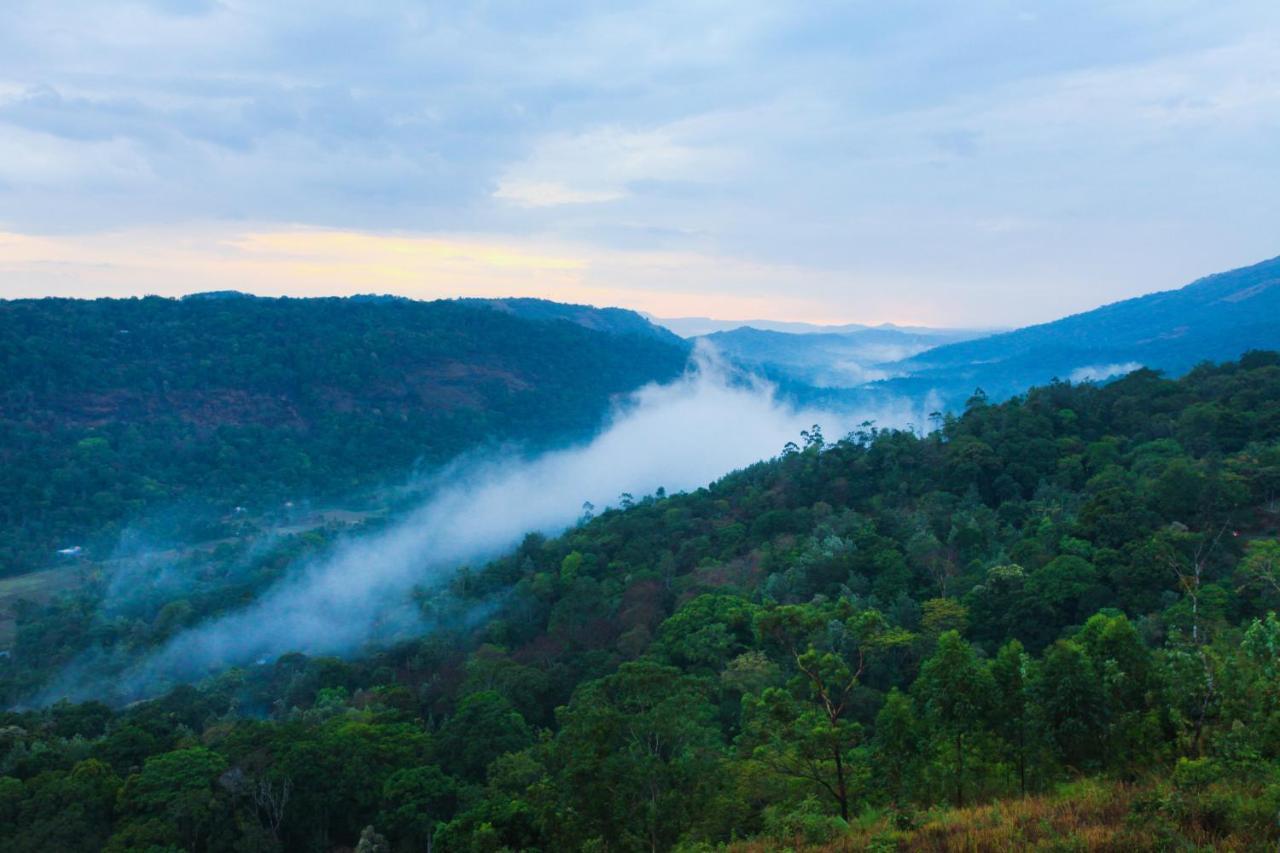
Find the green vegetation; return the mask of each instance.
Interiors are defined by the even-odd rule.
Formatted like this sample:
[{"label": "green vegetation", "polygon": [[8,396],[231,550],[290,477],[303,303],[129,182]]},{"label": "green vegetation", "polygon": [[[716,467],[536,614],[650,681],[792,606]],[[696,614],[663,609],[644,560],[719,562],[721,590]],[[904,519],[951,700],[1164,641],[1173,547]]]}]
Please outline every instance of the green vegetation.
[{"label": "green vegetation", "polygon": [[[980,395],[928,437],[871,427],[831,444],[815,429],[781,455],[693,493],[647,498],[600,515],[554,540],[531,535],[513,554],[455,577],[449,608],[499,600],[495,615],[477,627],[457,626],[351,661],[288,655],[118,710],[90,702],[0,714],[0,848],[15,850],[328,850],[338,848],[463,851],[868,848],[1274,849],[1280,829],[1280,356],[1255,351],[1237,363],[1198,367],[1176,382],[1142,370],[1106,387],[1053,384],[996,406]],[[39,656],[91,602],[70,597],[24,613],[13,667],[37,674]],[[131,648],[139,652],[165,635],[154,621]],[[211,605],[198,601],[163,624],[195,618]]]},{"label": "green vegetation", "polygon": [[[483,303],[419,302],[396,298],[266,299],[217,294],[184,299],[70,300],[0,300],[0,577],[48,567],[57,549],[81,545],[88,556],[106,557],[127,525],[144,523],[152,536],[175,541],[221,538],[235,506],[257,515],[296,500],[358,495],[408,471],[415,463],[431,467],[481,445],[513,441],[541,444],[564,442],[594,434],[615,395],[680,374],[687,357],[687,346],[629,312],[557,306],[568,318],[524,316]],[[526,315],[540,305],[531,299],[517,307]]]}]

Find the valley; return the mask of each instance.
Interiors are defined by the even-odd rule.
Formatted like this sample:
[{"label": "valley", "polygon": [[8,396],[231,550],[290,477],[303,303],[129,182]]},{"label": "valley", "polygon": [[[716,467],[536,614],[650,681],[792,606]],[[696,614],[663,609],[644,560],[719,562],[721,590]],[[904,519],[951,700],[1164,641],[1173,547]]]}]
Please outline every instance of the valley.
[{"label": "valley", "polygon": [[1280,209],[1280,4],[1264,0],[947,3],[550,3],[282,0],[9,0],[0,5],[0,853],[835,853],[1280,851]]},{"label": "valley", "polygon": [[[1108,382],[1051,383],[1002,402],[978,395],[936,419],[933,432],[801,409],[787,390],[830,393],[795,379],[764,383],[741,353],[630,392],[593,438],[435,469],[338,505],[304,500],[292,489],[268,512],[227,502],[264,479],[251,470],[206,511],[132,526],[106,549],[74,554],[63,565],[3,579],[10,654],[0,661],[7,739],[0,774],[19,780],[95,773],[111,791],[119,780],[194,767],[190,791],[212,790],[204,828],[260,819],[250,800],[215,781],[230,768],[293,792],[277,831],[285,847],[323,847],[322,837],[358,838],[366,825],[456,850],[489,833],[508,848],[570,848],[650,836],[661,849],[749,834],[744,850],[782,843],[813,849],[1022,837],[1046,844],[1080,833],[1123,847],[1176,838],[1231,847],[1267,837],[1271,759],[1269,696],[1280,481],[1280,356],[1252,350],[1235,362],[1198,365],[1176,380],[1144,368]],[[132,823],[147,807],[126,804],[111,825],[117,839],[154,831]],[[391,803],[416,796],[429,828],[399,822]],[[645,812],[626,809],[642,782],[662,792]],[[671,744],[658,752],[635,748],[627,729]],[[42,838],[57,830],[31,816],[24,828]],[[742,446],[725,456],[728,423]],[[705,782],[734,779],[728,792]]]}]

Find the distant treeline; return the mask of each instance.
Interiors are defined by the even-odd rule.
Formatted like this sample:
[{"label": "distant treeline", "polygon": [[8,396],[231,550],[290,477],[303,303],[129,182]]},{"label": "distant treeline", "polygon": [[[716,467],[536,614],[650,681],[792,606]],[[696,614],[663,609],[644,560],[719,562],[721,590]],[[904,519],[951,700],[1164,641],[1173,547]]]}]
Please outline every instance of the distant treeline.
[{"label": "distant treeline", "polygon": [[[92,703],[0,715],[0,847],[16,850],[449,850],[705,850],[737,843],[744,851],[825,844],[886,849],[968,838],[972,844],[1085,846],[1097,849],[1270,849],[1280,840],[1280,557],[1280,356],[1255,351],[1237,363],[1200,367],[1176,382],[1142,370],[1105,387],[1053,384],[996,406],[979,396],[928,436],[871,428],[833,441],[811,429],[780,455],[693,493],[650,498],[604,513],[555,540],[531,535],[513,554],[455,578],[456,608],[506,593],[497,615],[478,629],[444,631],[355,661],[290,655],[120,710]],[[92,600],[68,598],[25,613],[11,669],[46,675],[62,661],[50,647],[96,635]],[[136,615],[133,655],[203,615],[195,605],[176,615],[159,603]],[[944,811],[1026,795],[1044,795],[997,811]]]}]

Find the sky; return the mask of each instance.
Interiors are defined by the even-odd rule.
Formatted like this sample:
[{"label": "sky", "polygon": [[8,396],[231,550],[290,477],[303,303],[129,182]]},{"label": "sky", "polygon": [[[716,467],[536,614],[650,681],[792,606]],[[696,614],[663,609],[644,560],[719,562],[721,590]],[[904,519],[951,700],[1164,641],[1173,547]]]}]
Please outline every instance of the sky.
[{"label": "sky", "polygon": [[1125,2],[663,2],[628,4],[286,0],[5,0],[0,5],[0,297],[177,294],[214,289],[293,295],[397,293],[417,298],[521,295],[640,309],[657,315],[991,327],[1042,321],[1280,255],[1280,3],[1164,0]]}]

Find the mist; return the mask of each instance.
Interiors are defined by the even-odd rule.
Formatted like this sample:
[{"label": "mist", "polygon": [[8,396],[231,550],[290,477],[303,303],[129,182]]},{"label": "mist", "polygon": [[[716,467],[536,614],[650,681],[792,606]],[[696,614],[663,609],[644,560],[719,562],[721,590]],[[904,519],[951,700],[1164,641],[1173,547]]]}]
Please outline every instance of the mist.
[{"label": "mist", "polygon": [[[616,504],[622,492],[647,496],[661,487],[673,492],[698,488],[736,469],[778,454],[803,429],[818,423],[828,436],[838,436],[868,417],[792,408],[776,399],[773,387],[755,378],[729,374],[713,353],[704,348],[696,355],[687,374],[671,384],[646,386],[619,402],[603,431],[588,444],[527,458],[514,451],[458,461],[432,477],[427,499],[397,522],[377,532],[343,538],[325,556],[297,565],[251,604],[180,632],[157,652],[110,679],[110,685],[93,683],[105,675],[87,659],[74,664],[42,692],[37,703],[110,694],[136,699],[172,682],[193,681],[228,667],[268,661],[284,653],[348,655],[375,644],[419,634],[432,628],[409,593],[443,586],[460,566],[480,563],[510,550],[529,532],[558,535],[581,519],[585,501],[601,508]],[[904,405],[894,412],[878,412],[882,426],[923,421],[923,414]]]},{"label": "mist", "polygon": [[1072,371],[1068,378],[1072,383],[1093,382],[1100,382],[1108,379],[1120,377],[1144,367],[1140,362],[1129,361],[1131,362],[1082,366]]}]

